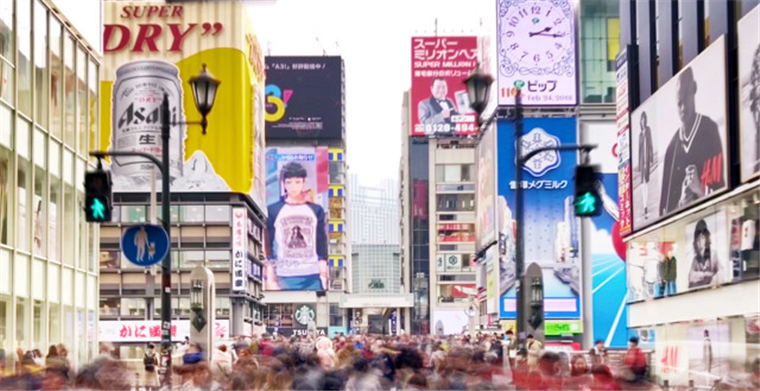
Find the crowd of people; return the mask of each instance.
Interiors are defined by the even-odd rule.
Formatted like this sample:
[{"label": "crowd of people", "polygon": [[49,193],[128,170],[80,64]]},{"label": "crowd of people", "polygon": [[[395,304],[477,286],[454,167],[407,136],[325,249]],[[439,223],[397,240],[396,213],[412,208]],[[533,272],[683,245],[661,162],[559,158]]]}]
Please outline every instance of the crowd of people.
[{"label": "crowd of people", "polygon": [[[338,391],[381,390],[597,390],[659,389],[648,381],[646,357],[634,337],[620,363],[612,363],[601,340],[586,354],[568,354],[545,349],[542,344],[531,336],[520,345],[513,334],[502,335],[457,336],[453,337],[416,336],[337,335],[331,339],[324,336],[307,336],[289,337],[266,335],[253,338],[240,338],[233,343],[221,343],[206,353],[199,345],[186,341],[181,348],[181,364],[173,365],[174,389],[183,391],[264,390],[334,390]],[[47,390],[73,389],[82,390],[161,390],[159,382],[160,360],[154,345],[147,346],[142,362],[144,369],[143,376],[138,376],[114,355],[112,345],[102,345],[99,357],[74,373],[64,346],[52,346],[44,359],[35,351],[24,353],[17,372],[0,380],[0,389]]]}]

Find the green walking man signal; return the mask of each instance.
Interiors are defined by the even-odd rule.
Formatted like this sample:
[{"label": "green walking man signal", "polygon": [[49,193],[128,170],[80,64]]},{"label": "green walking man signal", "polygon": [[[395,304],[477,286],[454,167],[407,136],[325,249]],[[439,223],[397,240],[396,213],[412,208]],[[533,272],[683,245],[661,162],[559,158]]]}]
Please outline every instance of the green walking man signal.
[{"label": "green walking man signal", "polygon": [[87,172],[85,176],[85,188],[86,192],[85,201],[85,209],[86,221],[99,223],[104,222],[110,222],[112,217],[112,205],[111,201],[112,195],[112,185],[110,172],[100,169],[93,172]]},{"label": "green walking man signal", "polygon": [[579,217],[593,217],[600,216],[602,212],[602,204],[600,195],[596,188],[597,183],[600,179],[597,166],[589,165],[581,165],[576,167],[575,174],[575,194],[574,207],[575,215]]}]

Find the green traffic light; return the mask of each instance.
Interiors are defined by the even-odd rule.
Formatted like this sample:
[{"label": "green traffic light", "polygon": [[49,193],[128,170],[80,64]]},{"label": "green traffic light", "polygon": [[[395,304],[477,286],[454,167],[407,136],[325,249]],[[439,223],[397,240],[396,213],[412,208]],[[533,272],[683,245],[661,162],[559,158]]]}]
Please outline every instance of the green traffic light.
[{"label": "green traffic light", "polygon": [[596,210],[596,198],[591,192],[587,192],[582,195],[576,198],[575,203],[575,209],[577,215],[588,215],[593,214]]},{"label": "green traffic light", "polygon": [[92,212],[93,219],[104,220],[105,218],[105,206],[99,198],[96,197],[92,199],[92,203],[89,207]]}]

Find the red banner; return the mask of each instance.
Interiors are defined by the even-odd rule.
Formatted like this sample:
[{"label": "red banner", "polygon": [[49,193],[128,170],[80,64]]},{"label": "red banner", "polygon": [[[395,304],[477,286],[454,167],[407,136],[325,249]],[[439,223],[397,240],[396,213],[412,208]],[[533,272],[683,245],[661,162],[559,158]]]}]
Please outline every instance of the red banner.
[{"label": "red banner", "polygon": [[473,36],[466,37],[412,37],[412,77],[411,100],[412,111],[411,136],[463,136],[476,135],[478,131],[476,114],[471,108],[464,81],[476,67],[478,59],[478,38]]}]

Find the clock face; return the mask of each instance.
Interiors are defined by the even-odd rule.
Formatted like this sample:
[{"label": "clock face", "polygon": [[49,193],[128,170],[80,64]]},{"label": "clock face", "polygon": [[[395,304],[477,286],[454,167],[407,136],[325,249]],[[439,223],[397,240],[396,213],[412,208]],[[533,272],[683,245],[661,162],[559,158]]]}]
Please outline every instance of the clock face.
[{"label": "clock face", "polygon": [[513,63],[518,73],[523,74],[537,73],[535,74],[554,73],[556,65],[574,60],[574,36],[572,15],[567,2],[547,1],[531,1],[517,2],[509,7],[501,18],[500,29],[500,45],[501,55]]}]

